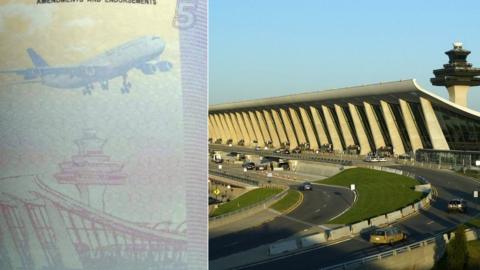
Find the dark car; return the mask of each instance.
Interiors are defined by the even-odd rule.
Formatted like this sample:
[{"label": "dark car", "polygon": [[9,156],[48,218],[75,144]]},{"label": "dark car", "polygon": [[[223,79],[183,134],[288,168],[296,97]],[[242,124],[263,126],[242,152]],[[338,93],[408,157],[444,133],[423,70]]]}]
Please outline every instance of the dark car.
[{"label": "dark car", "polygon": [[252,170],[256,168],[255,163],[253,162],[247,162],[243,164],[242,167],[246,168],[248,170]]},{"label": "dark car", "polygon": [[464,213],[467,211],[467,202],[463,199],[459,198],[455,198],[457,199],[450,200],[447,206],[447,211],[458,211]]},{"label": "dark car", "polygon": [[297,147],[298,148],[294,148],[292,151],[292,153],[296,154],[300,154],[301,153],[301,149]]},{"label": "dark car", "polygon": [[313,190],[313,185],[309,182],[304,182],[300,187],[300,189],[305,191],[307,190],[311,190],[309,191]]}]

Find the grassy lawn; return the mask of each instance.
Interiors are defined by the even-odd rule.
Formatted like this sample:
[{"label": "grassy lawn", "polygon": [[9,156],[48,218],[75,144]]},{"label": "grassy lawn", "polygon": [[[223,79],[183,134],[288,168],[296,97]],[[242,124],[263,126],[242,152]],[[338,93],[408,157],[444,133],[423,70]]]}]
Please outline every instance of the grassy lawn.
[{"label": "grassy lawn", "polygon": [[478,228],[480,229],[480,218],[476,218],[471,220],[465,224],[467,227],[471,227]]},{"label": "grassy lawn", "polygon": [[287,193],[282,199],[271,206],[271,208],[280,212],[283,212],[287,210],[295,204],[301,199],[301,194],[299,191],[293,190],[290,189]]},{"label": "grassy lawn", "polygon": [[328,223],[335,224],[350,224],[373,217],[400,209],[422,198],[422,192],[414,192],[414,186],[419,184],[416,180],[400,175],[363,168],[353,168],[344,171],[334,176],[324,180],[317,181],[318,183],[350,187],[350,184],[355,184],[358,196],[356,203],[347,212]]},{"label": "grassy lawn", "polygon": [[225,214],[229,212],[235,211],[240,209],[262,201],[279,193],[283,190],[282,189],[276,188],[258,188],[248,192],[237,198],[229,202],[222,204],[216,209],[211,213],[211,217]]}]

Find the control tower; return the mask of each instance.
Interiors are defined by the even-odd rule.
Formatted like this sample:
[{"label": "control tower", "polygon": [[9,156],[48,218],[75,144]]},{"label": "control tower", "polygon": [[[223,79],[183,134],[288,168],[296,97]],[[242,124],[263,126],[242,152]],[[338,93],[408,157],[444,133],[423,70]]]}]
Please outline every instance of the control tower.
[{"label": "control tower", "polygon": [[476,86],[480,85],[480,69],[472,67],[472,64],[467,62],[467,57],[470,53],[470,51],[464,49],[462,42],[455,42],[453,45],[454,48],[446,52],[449,58],[449,63],[443,65],[442,69],[433,70],[435,77],[431,79],[431,83],[436,86],[444,86],[448,89],[450,101],[462,106],[467,107],[467,96],[470,86]]}]

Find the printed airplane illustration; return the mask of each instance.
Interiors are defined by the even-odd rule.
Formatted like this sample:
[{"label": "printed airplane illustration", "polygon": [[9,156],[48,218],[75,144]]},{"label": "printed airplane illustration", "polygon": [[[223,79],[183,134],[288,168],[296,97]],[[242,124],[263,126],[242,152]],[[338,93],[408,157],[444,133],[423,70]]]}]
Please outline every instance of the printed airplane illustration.
[{"label": "printed airplane illustration", "polygon": [[166,72],[172,68],[172,64],[167,61],[160,61],[159,57],[163,52],[165,48],[165,43],[160,37],[152,36],[145,36],[125,43],[107,51],[93,58],[74,66],[49,66],[47,62],[37,53],[31,48],[26,50],[34,66],[33,68],[13,70],[0,71],[0,73],[11,73],[23,76],[24,81],[38,82],[49,87],[65,89],[70,89],[83,88],[83,94],[91,94],[95,83],[99,83],[103,90],[109,90],[109,80],[118,77],[122,77],[123,81],[121,89],[121,93],[128,93],[132,87],[131,83],[127,80],[127,74],[130,70],[135,68],[141,70],[144,74],[149,75],[155,74],[157,71]]}]

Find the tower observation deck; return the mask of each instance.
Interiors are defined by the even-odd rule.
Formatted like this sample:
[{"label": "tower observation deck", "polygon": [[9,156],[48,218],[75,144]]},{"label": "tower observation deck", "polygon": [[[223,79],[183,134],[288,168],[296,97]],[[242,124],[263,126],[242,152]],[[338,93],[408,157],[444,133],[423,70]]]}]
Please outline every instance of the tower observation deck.
[{"label": "tower observation deck", "polygon": [[436,86],[444,86],[448,89],[450,101],[462,106],[467,107],[467,96],[470,86],[476,86],[480,85],[480,68],[473,67],[472,64],[467,62],[467,57],[471,52],[463,48],[463,44],[459,42],[453,44],[454,48],[446,52],[449,58],[449,63],[443,65],[443,69],[437,69],[433,71],[435,77],[431,79],[431,83]]}]

